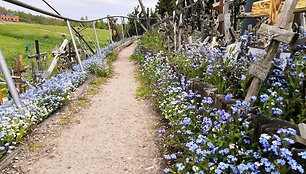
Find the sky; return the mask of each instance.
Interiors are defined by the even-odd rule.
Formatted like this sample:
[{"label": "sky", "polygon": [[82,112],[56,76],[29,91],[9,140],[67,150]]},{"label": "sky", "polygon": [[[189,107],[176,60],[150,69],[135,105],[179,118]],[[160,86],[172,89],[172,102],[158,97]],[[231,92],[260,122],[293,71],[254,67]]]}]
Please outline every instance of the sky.
[{"label": "sky", "polygon": [[[61,15],[69,18],[78,19],[82,17],[88,16],[88,19],[94,19],[104,17],[108,15],[120,15],[126,16],[127,14],[132,12],[134,8],[139,4],[138,0],[72,0],[45,0],[55,8]],[[54,12],[41,0],[22,0],[22,2],[26,3],[33,6],[40,8],[47,11]],[[38,14],[34,12],[18,6],[2,1],[1,0],[0,5],[8,9],[13,10],[18,10],[23,11],[27,13]],[[145,6],[150,8],[154,8],[158,0],[142,0]]]}]

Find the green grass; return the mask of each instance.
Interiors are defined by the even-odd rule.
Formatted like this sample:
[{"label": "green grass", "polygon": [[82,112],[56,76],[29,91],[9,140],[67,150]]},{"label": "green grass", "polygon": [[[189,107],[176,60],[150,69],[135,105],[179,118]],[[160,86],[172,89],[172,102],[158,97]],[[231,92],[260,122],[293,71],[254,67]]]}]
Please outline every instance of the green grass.
[{"label": "green grass", "polygon": [[150,83],[149,79],[145,78],[147,77],[142,76],[140,72],[137,71],[137,75],[136,78],[137,80],[140,84],[141,85],[137,88],[136,93],[136,99],[139,100],[143,99],[147,99],[151,97],[153,93],[153,89],[150,87]]},{"label": "green grass", "polygon": [[[22,23],[0,22],[0,46],[7,61],[8,66],[11,67],[12,63],[14,57],[16,57],[21,54],[25,57],[26,55],[25,46],[28,41],[31,46],[31,53],[34,53],[34,41],[39,39],[40,45],[40,52],[46,52],[50,54],[53,49],[57,46],[59,47],[61,43],[62,39],[62,35],[65,34],[66,38],[70,39],[70,34],[69,36],[67,27],[63,26],[56,26],[42,25]],[[97,29],[98,36],[100,45],[102,47],[106,45],[108,41],[109,35],[108,31],[106,30]],[[93,29],[90,28],[82,32],[82,33],[86,41],[89,40],[87,36],[88,34],[94,42],[95,40]],[[51,57],[47,58],[51,60]],[[25,58],[25,62],[29,62],[26,60]]]},{"label": "green grass", "polygon": [[43,147],[42,143],[36,142],[38,143],[33,143],[29,144],[29,147],[33,150],[35,151],[41,149]]}]

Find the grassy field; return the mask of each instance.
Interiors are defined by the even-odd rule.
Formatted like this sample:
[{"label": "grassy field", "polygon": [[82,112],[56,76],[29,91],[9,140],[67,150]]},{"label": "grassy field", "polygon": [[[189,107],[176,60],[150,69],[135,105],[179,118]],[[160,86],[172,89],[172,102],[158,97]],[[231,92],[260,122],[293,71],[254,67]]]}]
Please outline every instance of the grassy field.
[{"label": "grassy field", "polygon": [[[40,47],[40,52],[45,52],[50,53],[56,46],[60,46],[62,39],[62,35],[65,34],[66,38],[70,38],[67,27],[61,26],[52,26],[32,24],[4,22],[0,22],[0,47],[2,50],[7,61],[9,68],[12,64],[13,58],[19,55],[23,55],[24,58],[27,55],[25,49],[26,43],[29,42],[31,46],[31,53],[34,53],[34,41],[39,39]],[[109,38],[109,34],[107,30],[103,30],[97,29],[99,40],[101,47],[107,44]],[[88,41],[87,34],[95,41],[93,29],[88,29],[82,32],[84,38]],[[26,60],[25,58],[25,62],[29,62]],[[51,59],[51,57],[48,58]]]}]

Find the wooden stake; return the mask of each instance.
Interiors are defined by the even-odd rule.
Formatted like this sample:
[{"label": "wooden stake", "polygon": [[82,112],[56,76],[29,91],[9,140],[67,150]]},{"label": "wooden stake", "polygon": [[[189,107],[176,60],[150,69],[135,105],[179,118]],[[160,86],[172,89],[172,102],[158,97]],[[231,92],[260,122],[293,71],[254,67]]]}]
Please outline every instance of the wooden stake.
[{"label": "wooden stake", "polygon": [[230,44],[232,39],[231,36],[230,30],[231,26],[230,16],[229,9],[229,0],[224,0],[224,8],[223,12],[224,16],[224,28],[225,40],[226,44]]},{"label": "wooden stake", "polygon": [[177,49],[177,31],[175,17],[175,11],[173,11],[173,22],[174,26],[173,24],[174,34],[174,51],[178,50]]},{"label": "wooden stake", "polygon": [[179,29],[178,44],[179,50],[181,50],[182,45],[182,41],[183,27],[183,15],[181,12],[179,22]]},{"label": "wooden stake", "polygon": [[112,35],[112,31],[110,23],[110,18],[108,18],[108,25],[110,36],[110,42],[113,43]]},{"label": "wooden stake", "polygon": [[2,89],[0,91],[0,104],[3,104],[3,100]]}]

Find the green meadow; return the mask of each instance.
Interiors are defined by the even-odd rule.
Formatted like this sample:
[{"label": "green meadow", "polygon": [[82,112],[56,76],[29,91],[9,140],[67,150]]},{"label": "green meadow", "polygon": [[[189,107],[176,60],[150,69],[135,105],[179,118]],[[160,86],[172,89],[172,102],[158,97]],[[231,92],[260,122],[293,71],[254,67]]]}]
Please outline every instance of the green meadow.
[{"label": "green meadow", "polygon": [[[57,26],[43,25],[22,23],[0,22],[0,47],[5,57],[9,67],[11,67],[14,57],[17,57],[19,55],[23,55],[25,62],[29,62],[26,59],[26,42],[30,43],[30,50],[31,50],[30,54],[34,54],[34,41],[39,39],[40,47],[40,52],[47,52],[49,56],[48,59],[52,59],[50,52],[57,47],[55,46],[60,46],[62,39],[62,35],[66,35],[66,38],[70,39],[70,34],[69,36],[68,28],[64,26]],[[108,43],[109,38],[109,34],[107,30],[97,29],[97,33],[99,38],[99,42],[102,48],[104,46]],[[89,41],[88,36],[90,36],[94,42],[95,40],[94,32],[92,28],[89,28],[81,32],[86,40]],[[77,26],[74,27],[77,28]]]}]

